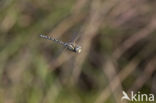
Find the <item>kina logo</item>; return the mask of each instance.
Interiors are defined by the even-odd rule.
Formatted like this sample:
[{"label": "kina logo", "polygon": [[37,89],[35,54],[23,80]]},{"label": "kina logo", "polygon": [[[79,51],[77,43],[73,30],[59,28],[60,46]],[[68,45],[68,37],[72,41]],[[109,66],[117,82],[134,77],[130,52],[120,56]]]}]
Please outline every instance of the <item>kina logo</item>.
[{"label": "kina logo", "polygon": [[140,92],[134,93],[132,90],[129,97],[128,95],[124,90],[122,93],[123,95],[121,99],[121,101],[127,100],[128,101],[137,101],[135,102],[139,101],[144,102],[142,101],[147,102],[154,102],[155,101],[155,97],[154,94],[141,94]]}]

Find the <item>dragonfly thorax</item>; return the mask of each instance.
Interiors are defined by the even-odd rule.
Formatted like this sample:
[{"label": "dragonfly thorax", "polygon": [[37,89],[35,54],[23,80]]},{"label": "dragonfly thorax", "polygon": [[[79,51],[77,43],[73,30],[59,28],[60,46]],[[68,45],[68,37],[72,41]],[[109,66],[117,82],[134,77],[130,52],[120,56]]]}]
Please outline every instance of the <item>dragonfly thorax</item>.
[{"label": "dragonfly thorax", "polygon": [[68,49],[74,52],[79,53],[82,51],[82,50],[81,46],[75,45],[71,43],[72,44],[68,44],[67,46],[67,50]]}]

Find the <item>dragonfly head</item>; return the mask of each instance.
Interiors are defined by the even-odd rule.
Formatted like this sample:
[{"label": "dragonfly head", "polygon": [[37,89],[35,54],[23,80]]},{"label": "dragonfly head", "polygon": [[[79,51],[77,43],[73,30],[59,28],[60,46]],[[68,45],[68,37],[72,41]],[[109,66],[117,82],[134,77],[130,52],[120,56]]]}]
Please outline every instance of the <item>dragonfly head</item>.
[{"label": "dragonfly head", "polygon": [[82,50],[81,46],[75,46],[74,50],[76,53],[80,53]]}]

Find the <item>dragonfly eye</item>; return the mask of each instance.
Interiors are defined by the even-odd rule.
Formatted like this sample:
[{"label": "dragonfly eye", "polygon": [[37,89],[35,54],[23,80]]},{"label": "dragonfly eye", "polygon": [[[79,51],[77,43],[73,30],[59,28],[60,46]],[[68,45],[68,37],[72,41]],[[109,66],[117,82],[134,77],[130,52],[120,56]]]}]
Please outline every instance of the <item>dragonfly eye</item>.
[{"label": "dragonfly eye", "polygon": [[82,50],[81,46],[76,46],[75,48],[75,52],[80,53]]}]

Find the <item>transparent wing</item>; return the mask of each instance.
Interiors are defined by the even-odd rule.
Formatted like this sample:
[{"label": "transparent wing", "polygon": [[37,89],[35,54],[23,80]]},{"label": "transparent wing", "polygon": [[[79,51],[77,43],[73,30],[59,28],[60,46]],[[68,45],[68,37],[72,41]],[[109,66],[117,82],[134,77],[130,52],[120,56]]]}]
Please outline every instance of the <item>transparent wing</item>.
[{"label": "transparent wing", "polygon": [[74,35],[73,33],[72,37],[69,42],[75,44],[75,42],[79,39],[80,35],[80,33],[78,32],[74,32]]}]

